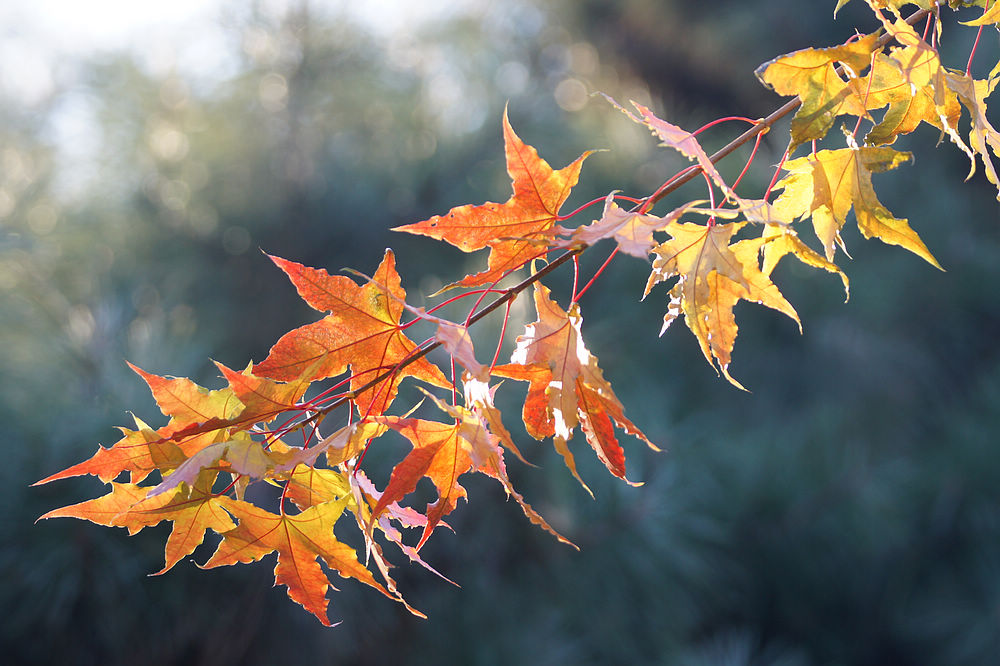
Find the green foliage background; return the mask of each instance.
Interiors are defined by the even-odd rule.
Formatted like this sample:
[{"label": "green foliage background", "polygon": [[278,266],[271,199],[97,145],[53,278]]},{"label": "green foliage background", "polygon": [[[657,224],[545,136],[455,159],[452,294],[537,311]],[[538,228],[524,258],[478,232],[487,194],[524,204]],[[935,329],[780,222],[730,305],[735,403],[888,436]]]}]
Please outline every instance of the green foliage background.
[{"label": "green foliage background", "polygon": [[[617,188],[641,196],[683,165],[589,91],[654,103],[668,120],[688,128],[729,113],[763,116],[780,101],[752,80],[758,63],[793,49],[834,44],[874,25],[859,2],[831,21],[832,4],[803,11],[800,2],[519,2],[480,4],[390,40],[379,39],[331,4],[294,2],[284,12],[234,2],[221,13],[236,68],[215,77],[149,70],[134,53],[108,53],[75,63],[52,96],[34,104],[0,98],[0,419],[4,425],[0,531],[0,646],[10,663],[361,663],[989,664],[1000,651],[1000,296],[1000,239],[995,192],[981,176],[964,184],[965,158],[927,131],[909,143],[917,163],[875,180],[886,206],[910,220],[948,272],[940,274],[913,255],[848,234],[853,299],[844,305],[838,279],[784,265],[775,279],[803,317],[805,335],[774,313],[742,304],[733,372],[753,393],[736,392],[706,365],[687,329],[675,325],[658,341],[663,293],[639,303],[646,267],[626,257],[617,262],[582,302],[587,340],[635,422],[667,449],[660,455],[626,443],[633,489],[581,459],[581,473],[598,496],[591,502],[545,445],[524,444],[541,470],[510,465],[525,496],[583,549],[576,554],[530,526],[494,486],[471,483],[471,501],[425,549],[429,562],[462,586],[460,590],[417,570],[400,570],[401,589],[431,619],[416,621],[387,600],[346,583],[330,604],[343,626],[327,631],[275,589],[268,565],[204,572],[187,563],[158,578],[166,532],[161,526],[135,537],[76,521],[32,521],[53,508],[101,494],[99,482],[84,478],[32,489],[29,484],[112,443],[128,408],[155,425],[161,422],[144,385],[124,365],[125,358],[155,373],[185,375],[217,387],[209,357],[235,367],[261,358],[280,334],[312,317],[258,248],[311,265],[371,271],[390,245],[413,301],[479,266],[484,258],[387,230],[463,204],[507,197],[499,121],[506,102],[516,131],[556,168],[590,147],[613,149],[590,158],[569,207]],[[87,141],[97,148],[87,163],[68,163],[51,125],[73,103],[87,108]],[[777,130],[765,142],[747,190],[763,191],[784,146]],[[973,35],[952,25],[944,42],[961,65]],[[976,63],[986,69],[997,59],[996,35],[989,32]],[[588,274],[605,258],[599,248],[583,263]],[[731,136],[716,130],[705,141],[720,145]]]}]

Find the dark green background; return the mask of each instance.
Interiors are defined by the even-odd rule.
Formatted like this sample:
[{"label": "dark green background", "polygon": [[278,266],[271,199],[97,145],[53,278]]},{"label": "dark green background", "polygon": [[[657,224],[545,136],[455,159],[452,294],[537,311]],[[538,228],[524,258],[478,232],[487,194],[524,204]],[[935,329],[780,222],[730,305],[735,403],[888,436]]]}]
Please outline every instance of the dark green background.
[{"label": "dark green background", "polygon": [[[397,569],[402,592],[431,619],[415,620],[397,605],[347,580],[330,600],[336,629],[325,629],[272,585],[272,562],[206,572],[185,561],[160,578],[165,526],[135,536],[69,519],[32,523],[43,512],[104,493],[90,477],[30,488],[30,483],[89,456],[135,413],[155,425],[163,423],[145,387],[123,362],[220,386],[209,357],[237,368],[262,357],[282,332],[315,318],[258,248],[311,265],[373,271],[386,246],[394,247],[411,302],[481,266],[485,257],[387,230],[464,204],[506,199],[510,183],[504,172],[500,118],[506,103],[516,131],[556,168],[597,147],[566,210],[616,188],[640,197],[685,164],[599,98],[579,98],[581,89],[640,100],[687,129],[728,114],[761,117],[781,103],[752,77],[759,63],[794,49],[835,44],[875,25],[863,3],[853,2],[832,22],[833,3],[590,1],[485,3],[475,12],[414,29],[408,39],[380,40],[322,3],[297,3],[284,15],[233,2],[221,15],[237,70],[214,78],[150,72],[131,54],[107,53],[70,64],[54,95],[34,105],[0,98],[0,185],[14,202],[0,224],[0,419],[4,425],[0,533],[0,644],[7,663],[154,664],[322,663],[992,664],[1000,650],[1000,296],[1000,233],[995,190],[980,174],[963,184],[969,163],[932,129],[900,143],[917,161],[874,181],[887,208],[910,221],[948,272],[941,273],[908,252],[845,232],[853,298],[845,305],[838,278],[783,264],[774,277],[804,320],[804,336],[782,315],[745,303],[736,308],[740,331],[731,370],[752,392],[739,392],[716,376],[681,323],[657,340],[666,290],[639,302],[648,267],[628,256],[618,260],[583,299],[584,335],[632,419],[666,450],[657,455],[626,437],[631,488],[608,476],[581,441],[575,442],[581,473],[598,497],[589,500],[550,449],[513,430],[537,469],[508,464],[526,498],[583,549],[577,554],[530,525],[494,482],[470,480],[469,497],[423,552],[460,590],[416,568]],[[50,125],[70,101],[86,103],[96,157],[75,174],[88,185],[70,197]],[[781,130],[766,138],[742,191],[759,197],[784,147]],[[950,24],[944,42],[950,65],[962,68],[975,32]],[[988,30],[973,69],[982,77],[997,59],[996,32]],[[406,452],[397,442],[370,462],[374,475]],[[719,147],[741,128],[738,122],[705,134],[706,147]],[[582,264],[588,277],[611,249],[598,246]],[[565,305],[571,277],[563,272],[550,282]],[[743,165],[735,156],[722,169],[732,178]]]}]

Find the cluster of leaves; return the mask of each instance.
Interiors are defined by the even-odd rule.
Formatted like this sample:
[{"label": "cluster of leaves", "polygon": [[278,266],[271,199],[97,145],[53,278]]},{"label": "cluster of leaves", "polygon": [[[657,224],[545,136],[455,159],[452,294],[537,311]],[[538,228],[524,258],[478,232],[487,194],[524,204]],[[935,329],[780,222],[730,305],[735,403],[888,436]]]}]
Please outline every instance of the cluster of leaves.
[{"label": "cluster of leaves", "polygon": [[[156,429],[137,419],[116,444],[38,483],[91,474],[112,487],[105,496],[49,512],[42,517],[74,517],[135,532],[163,521],[173,522],[161,574],[192,553],[210,529],[222,538],[204,568],[254,561],[276,551],[275,581],[326,625],[330,579],[322,567],[373,587],[415,613],[395,587],[385,549],[397,546],[409,560],[434,571],[421,557],[421,547],[466,495],[462,475],[479,472],[498,481],[532,522],[570,544],[523,499],[507,476],[506,455],[524,460],[493,399],[504,378],[528,383],[521,416],[527,433],[537,440],[549,439],[582,485],[570,443],[576,428],[611,474],[627,481],[620,431],[657,448],[629,418],[583,338],[580,299],[618,253],[653,262],[644,294],[671,280],[663,329],[682,314],[708,362],[738,388],[729,368],[738,330],[733,310],[740,299],[765,305],[799,322],[797,313],[770,278],[776,264],[787,255],[849,281],[835,261],[850,210],[862,235],[900,246],[940,267],[906,219],[897,218],[876,198],[871,175],[896,168],[912,157],[889,146],[924,122],[934,127],[970,157],[972,175],[980,158],[990,181],[1000,187],[990,153],[1000,151],[1000,136],[987,120],[985,101],[1000,78],[1000,63],[984,81],[942,65],[937,47],[942,34],[938,3],[867,0],[884,29],[831,48],[808,49],[777,58],[758,69],[760,81],[794,100],[767,118],[755,122],[731,147],[759,138],[792,110],[790,144],[770,186],[759,198],[744,197],[714,166],[732,147],[708,156],[694,133],[673,125],[637,103],[634,112],[611,103],[693,164],[642,199],[610,192],[567,215],[560,214],[590,152],[555,170],[503,120],[506,161],[514,192],[505,203],[470,204],[396,230],[446,241],[466,252],[490,249],[486,268],[448,286],[464,290],[429,310],[410,306],[390,249],[373,275],[352,278],[271,256],[320,319],[284,334],[263,361],[239,371],[218,364],[227,387],[210,391],[185,378],[161,377],[136,368],[169,422]],[[561,306],[541,280],[603,240],[614,240],[611,258],[581,287],[577,269],[567,306]],[[380,489],[361,466],[369,446],[391,430],[413,445]],[[509,363],[498,363],[512,302],[531,286],[537,318],[517,336]],[[468,327],[504,307],[504,327],[490,363],[474,349]],[[414,405],[394,409],[400,382],[411,377],[443,416],[437,420],[414,417]],[[650,212],[666,195],[700,174],[707,184],[707,199],[685,202],[660,216]],[[464,321],[452,322],[434,313],[468,296],[477,298]],[[341,518],[358,526],[364,556],[334,535]],[[979,0],[949,4],[985,7],[974,27],[1000,23],[1000,10]],[[424,477],[436,488],[437,499],[423,508],[410,499]],[[572,229],[562,223],[603,201],[601,218]],[[419,343],[407,336],[410,325],[422,321],[434,327],[434,336]],[[449,373],[428,360],[428,353],[440,347],[452,357]],[[856,117],[854,130],[828,136],[840,115]],[[821,248],[812,249],[798,234],[808,220]],[[529,275],[513,286],[498,286],[525,267]],[[899,6],[918,3],[923,9],[903,20]],[[958,131],[964,108],[970,118],[967,138]],[[274,486],[276,493],[247,492],[255,484]],[[926,19],[923,35],[913,28]],[[347,376],[327,387],[322,381]]]}]

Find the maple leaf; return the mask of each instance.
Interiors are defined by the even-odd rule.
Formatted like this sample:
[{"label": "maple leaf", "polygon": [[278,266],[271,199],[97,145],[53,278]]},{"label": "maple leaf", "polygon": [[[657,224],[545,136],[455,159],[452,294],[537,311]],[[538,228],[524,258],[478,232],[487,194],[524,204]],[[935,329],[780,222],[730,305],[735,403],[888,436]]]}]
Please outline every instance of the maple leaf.
[{"label": "maple leaf", "polygon": [[215,552],[202,568],[211,568],[259,560],[272,552],[277,552],[277,563],[275,567],[275,583],[285,585],[291,598],[317,617],[324,625],[331,626],[327,613],[328,601],[325,594],[332,586],[316,558],[320,558],[343,578],[353,578],[378,590],[388,597],[403,603],[414,615],[423,616],[392,594],[372,576],[371,572],[359,562],[354,548],[337,540],[333,533],[333,526],[342,513],[348,500],[346,497],[340,500],[314,505],[297,515],[275,514],[240,500],[231,500],[226,509],[240,522],[235,528],[222,534],[223,539]]},{"label": "maple leaf", "polygon": [[993,6],[986,10],[982,16],[971,21],[967,21],[959,22],[964,25],[971,26],[980,26],[1000,23],[1000,4],[995,3]]},{"label": "maple leaf", "polygon": [[[365,532],[366,544],[387,581],[389,591],[395,593],[394,584],[388,574],[388,566],[378,547],[371,538],[368,530],[371,526],[364,502],[358,501],[357,492],[361,493],[377,502],[382,495],[360,469],[344,472],[326,468],[298,465],[291,474],[286,485],[286,496],[302,509],[328,502],[346,498],[347,502],[346,508],[354,513],[360,526]],[[402,506],[394,502],[388,506],[380,517],[374,523],[390,541],[396,544],[409,559],[450,583],[455,584],[423,560],[416,549],[403,543],[401,532],[390,524],[391,519],[406,527],[424,527],[427,521],[425,517],[417,511]]]},{"label": "maple leaf", "polygon": [[355,470],[348,478],[355,501],[349,505],[366,537],[367,554],[373,559],[386,580],[390,591],[396,593],[394,583],[389,575],[390,565],[383,555],[381,546],[372,539],[370,533],[374,528],[378,528],[389,541],[396,544],[411,561],[418,564],[447,582],[457,586],[455,582],[447,578],[427,563],[420,555],[418,548],[405,544],[401,531],[391,523],[395,522],[406,528],[425,527],[427,522],[426,517],[411,508],[403,507],[396,502],[390,503],[378,517],[366,510],[368,503],[376,503],[381,499],[381,494],[370,480],[359,470]]},{"label": "maple leaf", "polygon": [[522,462],[530,465],[515,444],[512,437],[507,429],[503,424],[500,411],[495,405],[494,396],[499,384],[491,387],[486,381],[482,381],[467,373],[463,377],[463,392],[466,406],[482,418],[490,432],[497,437],[503,446],[510,451]]},{"label": "maple leaf", "polygon": [[562,455],[567,466],[583,487],[590,491],[577,472],[575,459],[567,444],[576,426],[581,425],[587,441],[610,472],[626,481],[624,452],[615,435],[615,426],[638,438],[655,450],[655,446],[624,414],[624,409],[582,339],[582,318],[578,304],[573,303],[568,311],[563,310],[551,299],[548,288],[536,282],[533,296],[539,320],[527,326],[523,335],[518,336],[510,364],[498,366],[492,371],[494,375],[530,382],[523,412],[526,431],[538,440],[552,435],[555,448]]},{"label": "maple leaf", "polygon": [[634,101],[630,102],[639,111],[640,117],[634,115],[607,95],[603,95],[606,100],[636,123],[645,125],[662,141],[662,145],[672,148],[699,165],[704,173],[726,194],[727,198],[734,200],[740,199],[722,177],[715,165],[700,144],[694,134],[659,118],[646,107]]},{"label": "maple leaf", "polygon": [[116,478],[123,472],[129,472],[132,483],[139,483],[153,471],[159,469],[170,469],[182,463],[187,456],[177,444],[165,438],[138,418],[133,415],[137,430],[118,427],[124,436],[109,448],[99,446],[97,452],[89,459],[35,482],[33,485],[42,485],[56,480],[83,475],[93,475],[106,483]]},{"label": "maple leaf", "polygon": [[111,490],[107,495],[50,511],[39,517],[38,520],[60,517],[71,517],[86,520],[104,526],[112,526],[114,518],[145,498],[149,488],[127,483],[110,482]]},{"label": "maple leaf", "polygon": [[864,98],[839,75],[834,64],[841,61],[852,73],[861,72],[869,63],[878,38],[878,34],[870,34],[844,45],[821,49],[806,49],[784,55],[761,65],[756,71],[758,78],[780,95],[799,96],[801,106],[794,117],[791,124],[792,148],[802,143],[821,138],[826,135],[839,115],[846,114],[860,116],[866,113]]},{"label": "maple leaf", "polygon": [[851,81],[857,92],[868,95],[868,108],[876,108],[888,104],[888,109],[881,120],[866,135],[865,142],[871,145],[889,144],[899,135],[913,132],[922,121],[948,134],[952,141],[968,154],[968,149],[955,130],[961,114],[958,98],[944,83],[945,71],[935,50],[914,45],[889,50],[889,54],[877,54],[869,76]]},{"label": "maple leaf", "polygon": [[286,382],[277,382],[269,378],[253,375],[249,368],[243,372],[237,372],[216,361],[217,366],[228,383],[229,387],[242,404],[243,408],[234,420],[246,425],[260,422],[265,423],[272,421],[283,412],[298,410],[297,404],[311,384],[312,368],[307,368],[301,375]]},{"label": "maple leaf", "polygon": [[866,137],[866,142],[875,145],[891,143],[897,135],[912,132],[921,121],[929,123],[944,132],[954,144],[969,156],[974,168],[975,156],[956,131],[961,112],[957,94],[950,88],[947,72],[941,63],[937,49],[927,43],[899,13],[897,7],[891,7],[891,19],[879,10],[885,5],[867,0],[885,29],[903,47],[890,49],[889,55],[876,54],[870,74],[863,79],[855,79],[851,82],[858,94],[864,94],[870,109],[889,103],[889,107],[881,122],[875,125]]},{"label": "maple leaf", "polygon": [[846,274],[835,264],[829,261],[813,250],[800,239],[794,229],[790,225],[776,224],[767,224],[763,232],[762,237],[764,243],[761,250],[763,257],[761,271],[766,275],[770,275],[781,258],[790,254],[806,265],[822,269],[840,275],[845,291],[845,303],[849,296],[849,280]]},{"label": "maple leaf", "polygon": [[173,526],[165,546],[165,563],[163,568],[153,575],[163,574],[184,557],[189,555],[203,542],[205,531],[210,530],[220,534],[233,529],[235,525],[226,510],[233,500],[223,495],[216,495],[210,490],[218,473],[210,470],[202,473],[187,492],[180,490],[174,493],[147,498],[133,504],[112,519],[112,525],[127,527],[131,535],[145,527],[157,525],[164,520],[172,521]]},{"label": "maple leaf", "polygon": [[547,238],[558,217],[560,208],[577,182],[583,162],[592,153],[586,152],[566,167],[554,171],[538,154],[535,148],[524,143],[511,128],[505,109],[503,123],[507,170],[512,180],[513,194],[504,204],[488,202],[481,205],[465,205],[454,208],[445,215],[394,228],[398,231],[427,236],[450,243],[467,253],[489,247],[491,251],[486,271],[468,276],[451,286],[475,286],[494,282],[502,278],[506,273],[523,265],[539,253],[536,242],[540,238]]},{"label": "maple leaf", "polygon": [[285,493],[287,497],[303,510],[313,506],[340,499],[350,494],[350,487],[349,472],[343,472],[333,469],[301,464],[294,468],[288,479]]},{"label": "maple leaf", "polygon": [[[998,200],[1000,200],[1000,181],[990,153],[1000,156],[1000,134],[990,123],[987,117],[986,99],[994,90],[1000,77],[992,78],[988,80],[976,80],[967,75],[948,71],[947,76],[948,85],[958,96],[962,103],[970,112],[972,125],[969,137],[969,143],[973,151],[981,156],[988,180],[998,187]],[[974,155],[970,154],[973,163],[968,177],[972,176],[975,170],[975,162]]]},{"label": "maple leaf", "polygon": [[218,465],[222,460],[236,473],[254,479],[262,479],[270,471],[285,468],[290,469],[296,464],[294,452],[283,445],[276,447],[276,442],[271,445],[270,450],[265,449],[261,442],[251,439],[247,433],[235,433],[232,439],[210,445],[200,450],[188,458],[181,464],[160,484],[149,491],[149,497],[153,497],[174,489],[182,483],[193,484],[203,469]]},{"label": "maple leaf", "polygon": [[654,285],[675,276],[680,277],[669,293],[671,298],[660,335],[682,314],[688,327],[694,334],[706,359],[711,363],[716,360],[725,378],[740,389],[745,388],[731,376],[728,369],[738,328],[732,310],[739,300],[753,301],[784,313],[801,326],[797,313],[758,265],[758,255],[765,239],[748,239],[730,245],[731,238],[745,223],[699,225],[688,223],[672,223],[666,231],[673,237],[653,250],[656,255],[644,295],[648,295]]},{"label": "maple leaf", "polygon": [[[482,381],[487,381],[489,377],[489,369],[476,360],[472,339],[467,327],[428,313],[424,308],[411,306],[403,301],[397,299],[401,306],[419,319],[434,323],[436,327],[434,338],[449,354],[471,373]],[[371,283],[375,283],[374,279],[362,273],[347,269]],[[384,286],[382,291],[388,293]]]},{"label": "maple leaf", "polygon": [[173,521],[173,527],[165,547],[165,566],[153,575],[163,574],[184,557],[190,554],[202,543],[206,529],[221,533],[236,527],[224,509],[231,500],[227,497],[214,495],[209,489],[216,473],[205,474],[189,495],[181,491],[145,500],[148,488],[129,483],[111,483],[112,491],[105,496],[49,512],[39,518],[72,517],[91,521],[100,525],[126,527],[131,535],[146,527],[158,524],[164,520]]},{"label": "maple leaf", "polygon": [[232,391],[227,389],[209,390],[184,377],[173,377],[159,376],[145,371],[128,362],[129,367],[145,381],[162,413],[171,419],[172,430],[179,430],[188,425],[202,423],[214,418],[232,418],[243,408],[243,404]]},{"label": "maple leaf", "polygon": [[426,514],[427,521],[418,548],[420,548],[443,517],[455,509],[459,500],[467,497],[466,489],[458,483],[458,478],[473,467],[471,451],[460,435],[461,423],[448,424],[421,419],[390,416],[380,416],[374,420],[397,431],[409,440],[413,446],[412,451],[394,467],[387,485],[372,512],[377,517],[389,505],[398,501],[413,491],[421,478],[426,477],[431,480],[438,492],[438,500],[427,507]]},{"label": "maple leaf", "polygon": [[[921,9],[936,9],[938,5],[945,4],[939,0],[868,0],[868,3],[871,7],[900,9],[904,6],[909,5],[914,5]],[[843,6],[847,4],[850,0],[838,0],[834,13],[834,17]],[[958,4],[959,0],[948,0],[948,4],[954,6]]]},{"label": "maple leaf", "polygon": [[488,423],[480,411],[457,406],[447,405],[432,395],[426,395],[442,410],[454,418],[458,428],[458,434],[468,448],[474,468],[498,480],[510,497],[514,497],[528,519],[534,524],[556,537],[559,541],[576,548],[574,544],[560,534],[525,501],[522,495],[515,490],[507,474],[499,437],[490,430]]},{"label": "maple leaf", "polygon": [[252,376],[249,372],[237,373],[217,363],[231,386],[224,389],[208,390],[185,378],[158,376],[128,364],[146,382],[163,414],[170,417],[169,424],[155,431],[136,417],[137,430],[120,429],[125,436],[109,449],[101,447],[90,459],[41,480],[40,484],[63,478],[85,474],[96,475],[106,483],[125,471],[130,472],[132,483],[138,483],[154,470],[165,471],[176,468],[203,449],[228,439],[233,429],[244,429],[257,422],[270,422],[281,412],[293,408],[310,383],[300,378],[292,382],[280,384],[267,379]]},{"label": "maple leaf", "polygon": [[650,252],[657,243],[653,236],[654,232],[659,231],[701,202],[691,202],[677,208],[664,217],[636,211],[625,211],[614,202],[615,191],[607,195],[603,212],[599,220],[571,231],[571,235],[564,245],[568,247],[578,243],[589,246],[603,239],[614,239],[623,253],[643,259],[647,259]]},{"label": "maple leaf", "polygon": [[[254,366],[254,373],[269,378],[286,381],[301,377],[307,368],[311,368],[309,381],[342,374],[350,366],[352,372],[351,389],[356,389],[374,379],[379,373],[396,368],[415,351],[417,345],[400,330],[399,323],[406,294],[402,287],[391,250],[386,250],[384,258],[370,283],[360,286],[346,276],[331,276],[325,270],[311,268],[277,257],[270,257],[289,277],[302,298],[314,309],[329,313],[322,320],[293,330],[280,338],[264,361]],[[450,383],[439,369],[422,357],[396,372],[373,389],[354,397],[361,414],[382,414],[396,396],[399,380],[408,375],[440,387],[450,387]]]},{"label": "maple leaf", "polygon": [[871,180],[872,173],[892,170],[911,158],[911,154],[886,147],[850,147],[836,150],[823,150],[808,156],[785,162],[783,168],[790,173],[775,186],[775,190],[784,190],[773,206],[787,219],[811,216],[813,227],[824,248],[827,260],[833,260],[835,244],[843,246],[840,234],[849,211],[853,208],[858,227],[865,238],[878,238],[886,243],[898,245],[918,255],[939,269],[940,265],[905,219],[895,218],[876,197]]},{"label": "maple leaf", "polygon": [[447,405],[428,393],[429,399],[456,420],[450,424],[418,419],[384,416],[373,419],[401,433],[412,443],[413,449],[392,471],[388,485],[378,498],[371,515],[377,518],[388,508],[413,491],[421,478],[428,477],[438,490],[438,500],[427,507],[423,532],[416,549],[420,549],[444,516],[454,510],[459,499],[467,498],[466,490],[459,483],[459,477],[470,471],[479,471],[498,480],[509,495],[514,497],[529,520],[568,545],[574,545],[551,527],[514,489],[507,475],[499,438],[490,431],[487,423],[478,412],[462,407]]}]

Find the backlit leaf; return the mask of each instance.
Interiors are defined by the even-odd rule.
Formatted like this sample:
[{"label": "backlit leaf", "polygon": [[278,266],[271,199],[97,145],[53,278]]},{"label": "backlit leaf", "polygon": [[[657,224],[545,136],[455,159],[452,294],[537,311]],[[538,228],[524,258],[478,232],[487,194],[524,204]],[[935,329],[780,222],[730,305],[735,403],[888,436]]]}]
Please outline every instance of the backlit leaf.
[{"label": "backlit leaf", "polygon": [[507,170],[513,182],[513,194],[507,202],[500,204],[488,202],[481,205],[465,205],[454,208],[445,215],[398,227],[393,230],[423,235],[447,242],[468,253],[488,247],[491,251],[487,270],[464,278],[454,286],[475,286],[498,281],[506,272],[519,267],[538,254],[539,250],[533,240],[547,238],[572,188],[577,183],[583,162],[590,153],[585,153],[563,169],[554,170],[541,158],[533,147],[524,143],[511,128],[505,110],[503,124]]},{"label": "backlit leaf", "polygon": [[239,522],[237,527],[224,533],[223,538],[216,551],[202,567],[207,568],[257,561],[273,552],[277,552],[277,563],[275,567],[275,583],[287,586],[289,597],[311,612],[326,626],[331,624],[327,614],[328,601],[325,595],[332,585],[320,566],[317,557],[343,578],[353,578],[378,590],[388,597],[401,601],[375,580],[370,571],[359,562],[354,549],[336,539],[333,533],[333,526],[343,511],[348,499],[344,499],[312,506],[297,515],[278,515],[244,502],[233,500],[226,508]]},{"label": "backlit leaf", "polygon": [[551,298],[548,289],[540,283],[536,283],[533,296],[539,320],[526,326],[525,333],[518,337],[511,364],[495,367],[494,375],[530,382],[523,413],[527,432],[537,438],[552,436],[555,448],[562,455],[567,466],[582,485],[589,490],[578,474],[574,456],[567,445],[576,426],[581,424],[587,441],[610,472],[625,480],[625,454],[614,433],[615,426],[640,439],[652,448],[656,448],[638,428],[624,416],[624,410],[598,365],[597,360],[584,345],[581,332],[582,320],[578,303],[571,304],[569,311],[562,310]]},{"label": "backlit leaf", "polygon": [[749,239],[730,244],[732,237],[745,223],[701,225],[688,223],[674,223],[666,230],[673,237],[653,250],[656,255],[644,296],[658,283],[676,276],[678,280],[669,292],[670,300],[661,331],[661,335],[677,317],[683,314],[688,328],[693,332],[706,359],[711,363],[717,361],[722,374],[737,387],[744,388],[729,373],[731,354],[738,330],[732,309],[739,300],[754,301],[783,313],[799,323],[798,315],[765,273],[759,269],[758,256],[764,239]]},{"label": "backlit leaf", "polygon": [[[312,368],[309,381],[339,375],[350,366],[352,373],[351,388],[355,389],[374,379],[381,373],[394,368],[414,352],[416,345],[398,327],[406,295],[396,271],[393,253],[388,249],[372,281],[361,287],[345,276],[331,276],[325,270],[309,268],[295,262],[273,257],[276,264],[286,272],[304,300],[316,309],[329,312],[322,320],[296,329],[284,335],[272,348],[267,358],[254,367],[254,374],[282,381],[291,381],[301,377],[305,369]],[[374,389],[356,397],[361,414],[382,414],[395,397],[402,377],[411,376],[437,386],[449,387],[450,383],[436,366],[422,358],[400,370]]]},{"label": "backlit leaf", "polygon": [[778,94],[799,97],[801,105],[792,121],[792,147],[825,136],[839,115],[848,114],[858,116],[866,114],[864,98],[836,71],[835,63],[842,63],[849,68],[848,80],[861,73],[869,64],[878,35],[870,34],[842,46],[819,49],[806,49],[782,56],[760,66],[756,73],[760,80],[775,90]]},{"label": "backlit leaf", "polygon": [[937,268],[942,268],[905,219],[895,218],[879,201],[873,189],[871,178],[872,173],[892,170],[911,158],[910,153],[900,152],[887,147],[850,147],[837,150],[824,150],[811,155],[786,162],[783,168],[790,173],[774,187],[784,190],[774,205],[788,219],[811,217],[813,227],[824,248],[827,260],[833,259],[835,245],[843,245],[840,232],[846,222],[848,212],[853,208],[858,226],[865,238],[878,238],[884,242],[901,246],[923,258]]}]

